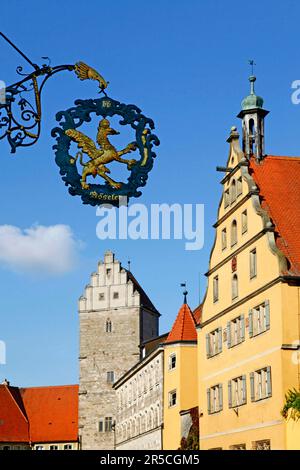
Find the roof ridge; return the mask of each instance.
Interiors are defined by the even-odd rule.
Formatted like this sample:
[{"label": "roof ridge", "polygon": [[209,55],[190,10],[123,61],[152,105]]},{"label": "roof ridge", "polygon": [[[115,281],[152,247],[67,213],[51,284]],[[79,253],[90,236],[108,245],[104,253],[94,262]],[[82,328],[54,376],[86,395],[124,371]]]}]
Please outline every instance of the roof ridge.
[{"label": "roof ridge", "polygon": [[267,154],[266,157],[269,158],[267,157],[275,159],[289,160],[293,160],[297,161],[296,160],[300,161],[300,156],[289,156],[277,155],[273,155]]},{"label": "roof ridge", "polygon": [[23,387],[18,388],[21,390],[27,390],[47,388],[58,388],[75,387],[80,385],[78,384],[70,384],[68,385],[57,385],[41,386]]}]

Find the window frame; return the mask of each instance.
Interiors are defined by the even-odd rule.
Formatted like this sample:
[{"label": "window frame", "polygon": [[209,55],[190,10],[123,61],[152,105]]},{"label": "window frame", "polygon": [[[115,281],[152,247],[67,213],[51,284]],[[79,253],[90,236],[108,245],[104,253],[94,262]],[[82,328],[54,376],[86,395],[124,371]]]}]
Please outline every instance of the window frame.
[{"label": "window frame", "polygon": [[112,427],[113,425],[113,418],[110,416],[106,416],[104,419],[104,432],[111,432],[113,431]]},{"label": "window frame", "polygon": [[215,303],[219,301],[219,275],[215,275],[213,279],[213,303]]},{"label": "window frame", "polygon": [[107,371],[107,383],[110,384],[114,384],[115,380],[115,375],[114,371]]},{"label": "window frame", "polygon": [[232,301],[235,301],[239,296],[239,290],[238,279],[238,275],[235,271],[235,273],[233,273],[231,283],[232,281],[231,290],[231,295]]},{"label": "window frame", "polygon": [[208,414],[215,414],[221,412],[223,409],[223,383],[219,383],[209,387],[207,390],[207,408]]},{"label": "window frame", "polygon": [[231,223],[231,241],[230,239],[231,244],[231,248],[233,248],[236,244],[237,246],[238,240],[238,227],[237,220],[235,219],[233,219]]},{"label": "window frame", "polygon": [[[177,389],[172,389],[168,394],[168,406],[169,408],[173,408],[173,407],[177,406]],[[175,401],[173,404],[173,399],[175,395]]]},{"label": "window frame", "polygon": [[241,231],[242,235],[243,235],[248,232],[248,213],[246,208],[242,213],[241,216]]},{"label": "window frame", "polygon": [[257,251],[256,247],[252,249],[251,249],[249,253],[249,270],[250,280],[255,279],[257,276]]},{"label": "window frame", "polygon": [[[206,334],[206,348],[207,358],[211,358],[221,353],[222,351],[223,339],[222,334],[222,327],[219,327]],[[212,343],[212,335],[213,337],[213,342],[214,348],[211,347]]]},{"label": "window frame", "polygon": [[[176,353],[172,353],[169,355],[168,362],[168,370],[171,371],[175,369],[176,369],[177,362]],[[173,366],[173,361],[175,358],[175,363]]]}]

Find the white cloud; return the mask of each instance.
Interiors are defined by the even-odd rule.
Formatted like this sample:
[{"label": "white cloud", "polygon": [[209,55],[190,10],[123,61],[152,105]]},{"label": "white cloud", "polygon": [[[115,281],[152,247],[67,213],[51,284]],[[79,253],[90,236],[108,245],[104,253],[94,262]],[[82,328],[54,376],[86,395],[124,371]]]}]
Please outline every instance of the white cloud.
[{"label": "white cloud", "polygon": [[9,225],[0,225],[0,264],[16,271],[36,272],[48,274],[61,274],[71,270],[76,260],[77,251],[81,243],[75,239],[70,227],[66,225],[57,225],[49,226],[35,225],[29,228],[23,230],[18,227]]}]

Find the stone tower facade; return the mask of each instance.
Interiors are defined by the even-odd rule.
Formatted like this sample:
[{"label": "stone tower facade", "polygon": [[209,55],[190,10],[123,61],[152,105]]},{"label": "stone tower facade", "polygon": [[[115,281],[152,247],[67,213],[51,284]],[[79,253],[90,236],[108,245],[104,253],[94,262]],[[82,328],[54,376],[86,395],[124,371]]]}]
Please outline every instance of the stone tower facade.
[{"label": "stone tower facade", "polygon": [[142,341],[158,336],[158,328],[159,314],[146,294],[131,273],[122,267],[119,261],[115,260],[114,254],[108,250],[104,257],[104,262],[99,262],[97,271],[91,275],[90,282],[86,287],[83,295],[79,300],[80,334],[80,348],[79,431],[82,449],[98,449],[109,450],[115,448],[115,429],[114,424],[116,413],[116,393],[112,386],[114,382],[118,379],[141,359]]}]

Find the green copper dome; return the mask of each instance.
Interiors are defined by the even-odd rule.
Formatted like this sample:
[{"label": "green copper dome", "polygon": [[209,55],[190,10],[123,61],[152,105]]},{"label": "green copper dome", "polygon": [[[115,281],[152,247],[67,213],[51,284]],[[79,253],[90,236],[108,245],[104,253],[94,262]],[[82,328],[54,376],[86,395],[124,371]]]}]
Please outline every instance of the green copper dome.
[{"label": "green copper dome", "polygon": [[263,98],[259,96],[256,95],[254,91],[254,82],[256,81],[256,77],[252,75],[252,76],[249,77],[250,85],[251,86],[250,95],[244,98],[241,104],[242,106],[242,110],[249,110],[257,108],[262,108],[263,106]]}]

